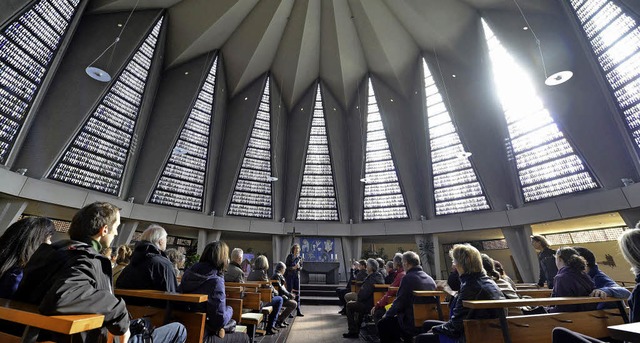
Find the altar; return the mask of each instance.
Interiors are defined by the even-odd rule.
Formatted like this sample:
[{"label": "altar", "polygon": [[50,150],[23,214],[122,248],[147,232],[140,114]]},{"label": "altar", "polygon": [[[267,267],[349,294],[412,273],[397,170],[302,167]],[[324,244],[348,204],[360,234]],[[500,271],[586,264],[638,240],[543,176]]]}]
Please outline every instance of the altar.
[{"label": "altar", "polygon": [[309,262],[305,261],[302,268],[300,278],[300,282],[303,284],[309,284],[309,274],[324,274],[326,277],[325,284],[337,284],[339,279],[339,272],[340,262]]}]

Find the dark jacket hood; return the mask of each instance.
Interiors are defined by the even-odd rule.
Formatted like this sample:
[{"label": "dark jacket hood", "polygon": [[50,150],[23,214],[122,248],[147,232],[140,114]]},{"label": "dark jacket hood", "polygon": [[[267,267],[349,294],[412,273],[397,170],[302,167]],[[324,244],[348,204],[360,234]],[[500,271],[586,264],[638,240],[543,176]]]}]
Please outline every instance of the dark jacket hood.
[{"label": "dark jacket hood", "polygon": [[131,261],[130,263],[134,265],[140,264],[152,257],[160,255],[161,256],[166,257],[165,253],[159,250],[157,246],[149,241],[139,241],[136,245],[132,254]]},{"label": "dark jacket hood", "polygon": [[198,262],[188,269],[183,276],[180,286],[181,292],[193,292],[198,289],[200,289],[203,285],[207,281],[221,276],[217,269],[209,263]]}]

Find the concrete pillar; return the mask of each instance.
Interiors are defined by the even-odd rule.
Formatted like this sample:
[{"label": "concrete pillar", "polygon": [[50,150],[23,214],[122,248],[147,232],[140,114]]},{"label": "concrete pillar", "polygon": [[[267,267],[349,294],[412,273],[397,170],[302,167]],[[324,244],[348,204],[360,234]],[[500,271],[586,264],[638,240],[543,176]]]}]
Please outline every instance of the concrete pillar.
[{"label": "concrete pillar", "polygon": [[532,234],[531,226],[527,225],[523,226],[507,228],[501,229],[506,240],[523,282],[528,283],[537,282],[539,275],[539,265],[537,255],[531,244],[531,240],[530,237]]},{"label": "concrete pillar", "polygon": [[26,208],[29,202],[23,200],[13,199],[0,199],[0,236],[4,233],[9,226],[18,220]]},{"label": "concrete pillar", "polygon": [[221,231],[217,230],[199,229],[198,233],[197,254],[201,255],[204,250],[205,246],[210,242],[219,241],[221,236]]},{"label": "concrete pillar", "polygon": [[117,248],[121,245],[126,245],[130,243],[134,234],[135,233],[139,223],[138,221],[123,221],[118,229],[118,234],[115,238],[112,246]]},{"label": "concrete pillar", "polygon": [[273,257],[272,255],[270,262],[271,260],[270,266],[271,264],[275,265],[278,261],[283,261],[283,263],[286,256],[287,255],[283,255],[283,244],[282,239],[280,235],[272,235],[272,251]]},{"label": "concrete pillar", "polygon": [[640,208],[635,208],[631,209],[627,209],[619,211],[619,213],[622,218],[627,226],[627,227],[631,228],[635,228],[636,226],[640,221]]},{"label": "concrete pillar", "polygon": [[415,235],[415,241],[419,251],[418,251],[424,271],[435,279],[442,279],[441,270],[440,247],[438,236],[431,234],[427,234],[423,235]]}]

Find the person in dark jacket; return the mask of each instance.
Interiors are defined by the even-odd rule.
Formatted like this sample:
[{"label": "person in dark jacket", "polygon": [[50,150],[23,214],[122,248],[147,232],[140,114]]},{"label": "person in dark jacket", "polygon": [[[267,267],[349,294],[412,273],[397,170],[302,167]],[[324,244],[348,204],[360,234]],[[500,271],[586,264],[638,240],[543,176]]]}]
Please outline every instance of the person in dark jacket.
[{"label": "person in dark jacket", "polygon": [[[589,296],[595,288],[593,280],[585,273],[586,263],[585,259],[581,257],[575,249],[568,247],[562,247],[556,251],[556,263],[559,270],[555,278],[551,297],[566,297]],[[595,309],[598,304],[581,304],[577,305],[559,305],[551,308],[549,312],[563,312],[586,311]]]},{"label": "person in dark jacket", "polygon": [[224,278],[225,282],[232,282],[245,283],[245,275],[243,270],[241,266],[243,259],[243,250],[239,248],[234,248],[231,253],[231,258],[230,256],[231,261],[229,264],[227,271],[225,271]]},{"label": "person in dark jacket", "polygon": [[300,271],[303,266],[303,259],[300,253],[301,249],[298,243],[292,245],[290,252],[286,259],[285,266],[286,264],[285,278],[287,285],[291,291],[296,294],[297,304],[297,316],[303,317],[304,316],[301,312],[300,305]]},{"label": "person in dark jacket", "polygon": [[[430,342],[439,342],[443,340],[461,342],[465,342],[463,319],[480,319],[497,318],[500,310],[491,309],[487,310],[471,310],[463,306],[463,300],[493,300],[504,299],[502,292],[496,284],[485,272],[483,268],[481,255],[478,250],[469,244],[456,244],[449,253],[460,276],[461,287],[456,297],[455,303],[451,309],[450,320],[444,323],[437,325],[431,327],[430,331],[425,334],[420,334],[416,339],[416,343]],[[446,336],[441,338],[438,336]]]},{"label": "person in dark jacket", "polygon": [[539,261],[540,273],[538,284],[539,287],[543,287],[546,282],[548,288],[551,289],[554,283],[553,281],[555,276],[558,272],[558,269],[555,263],[555,250],[550,249],[550,245],[544,237],[540,235],[533,235],[531,238],[532,245],[535,250],[539,251],[538,256]]},{"label": "person in dark jacket", "polygon": [[[602,298],[611,297],[621,299],[628,299],[632,293],[625,288],[620,286],[611,278],[599,269],[595,256],[589,249],[582,247],[573,247],[586,261],[586,272],[593,281],[595,288],[590,295],[594,297],[598,297]],[[617,308],[617,304],[614,302],[605,302],[598,304],[597,309],[604,309]]]},{"label": "person in dark jacket", "polygon": [[[113,295],[111,281],[112,277],[111,261],[99,253],[103,246],[109,246],[118,233],[117,228],[120,223],[119,209],[110,203],[93,203],[79,210],[73,218],[68,232],[71,239],[57,242],[51,245],[44,244],[39,247],[25,267],[22,281],[15,295],[16,300],[38,305],[39,312],[46,315],[89,313],[104,314],[103,328],[74,335],[73,342],[106,342],[107,330],[113,334],[129,336],[129,315],[124,302]],[[186,329],[182,324],[172,323],[155,329],[153,335],[153,342],[184,342],[186,338]],[[142,337],[131,337],[129,342],[140,341]]]},{"label": "person in dark jacket", "polygon": [[619,246],[623,256],[627,262],[631,265],[631,269],[635,276],[636,285],[633,290],[628,300],[629,309],[629,318],[630,322],[640,322],[640,241],[640,222],[636,225],[636,229],[627,230],[619,237]]},{"label": "person in dark jacket", "polygon": [[198,262],[185,271],[179,289],[180,293],[208,294],[208,299],[206,304],[192,304],[186,305],[188,310],[203,312],[207,313],[205,336],[204,343],[224,342],[235,343],[249,343],[249,338],[246,333],[236,332],[232,332],[226,333],[224,329],[230,323],[233,313],[232,307],[226,305],[226,300],[224,280],[222,275],[227,266],[228,260],[227,258],[229,250],[227,244],[221,241],[216,241],[207,244]]},{"label": "person in dark jacket", "polygon": [[285,309],[280,316],[281,319],[278,322],[277,327],[285,327],[289,325],[286,320],[292,312],[296,309],[297,305],[295,297],[292,293],[287,290],[284,275],[283,275],[286,269],[286,265],[282,262],[278,262],[275,267],[274,273],[271,278],[272,282],[272,285],[276,285],[277,296],[278,295],[283,298],[283,305]]},{"label": "person in dark jacket", "polygon": [[20,220],[9,226],[5,232],[0,238],[0,280],[0,298],[11,299],[18,287],[23,277],[23,270],[30,258],[39,246],[44,243],[51,244],[51,239],[55,231],[54,223],[50,219],[41,217],[28,217]]},{"label": "person in dark jacket", "polygon": [[402,256],[402,264],[405,274],[400,284],[396,297],[388,311],[385,313],[377,325],[379,337],[381,343],[394,342],[401,337],[407,342],[411,342],[413,337],[417,332],[414,323],[413,305],[416,300],[413,294],[413,290],[436,290],[436,284],[432,277],[425,273],[420,265],[419,255],[412,251],[407,251]]},{"label": "person in dark jacket", "polygon": [[352,266],[350,270],[349,277],[346,284],[346,287],[342,288],[337,288],[336,293],[342,306],[341,310],[338,313],[342,315],[346,315],[346,302],[345,298],[346,294],[351,293],[351,283],[356,279],[356,275],[360,270],[360,265],[358,261],[353,261]]},{"label": "person in dark jacket", "polygon": [[[274,328],[281,328],[286,326],[282,324],[283,317],[279,314],[284,302],[284,299],[276,293],[270,285],[273,295],[271,301],[264,304],[264,306],[272,306],[273,310],[269,315],[267,322],[266,333],[269,335],[274,334]],[[254,267],[247,278],[248,281],[269,281],[267,274],[267,270],[269,267],[268,259],[263,254],[256,257],[254,263]],[[292,310],[296,308],[297,304],[293,302],[295,304],[286,304],[287,308],[287,318]]]},{"label": "person in dark jacket", "polygon": [[392,284],[395,279],[397,273],[394,266],[394,262],[392,261],[388,261],[385,266],[385,271],[386,269],[387,274],[385,277],[385,284]]},{"label": "person in dark jacket", "polygon": [[173,265],[164,252],[166,249],[166,242],[167,234],[164,228],[155,224],[151,224],[143,233],[140,240],[135,247],[129,265],[124,268],[119,277],[116,284],[116,288],[131,289],[146,289],[170,292],[176,292],[178,285]]},{"label": "person in dark jacket", "polygon": [[383,284],[384,280],[382,274],[378,271],[379,263],[376,259],[370,258],[367,261],[367,275],[357,295],[357,301],[348,301],[347,306],[348,332],[343,334],[343,337],[348,338],[359,338],[359,332],[364,316],[370,311],[374,304],[373,302],[374,284]]}]

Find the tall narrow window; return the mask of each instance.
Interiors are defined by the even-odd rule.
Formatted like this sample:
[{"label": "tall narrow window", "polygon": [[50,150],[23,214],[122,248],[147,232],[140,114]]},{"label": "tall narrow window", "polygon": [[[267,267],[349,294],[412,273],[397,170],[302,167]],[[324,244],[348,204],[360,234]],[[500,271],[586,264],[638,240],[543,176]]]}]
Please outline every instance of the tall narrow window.
[{"label": "tall narrow window", "polygon": [[25,122],[29,111],[56,54],[67,33],[70,24],[77,10],[81,0],[41,0],[28,7],[19,17],[2,28],[0,32],[0,164],[6,163],[8,157]]},{"label": "tall narrow window", "polygon": [[507,122],[512,152],[514,157],[525,202],[533,201],[595,188],[599,187],[594,178],[563,133],[559,128],[539,97],[528,75],[513,59],[483,19],[483,26],[493,68],[494,80]]},{"label": "tall narrow window", "polygon": [[214,105],[214,93],[216,81],[217,61],[216,56],[193,104],[188,117],[173,148],[169,159],[166,163],[150,200],[151,203],[201,211],[203,202],[209,148],[210,134]]},{"label": "tall narrow window", "polygon": [[330,154],[320,85],[318,84],[313,112],[313,116],[305,161],[302,184],[300,191],[296,220],[313,220],[334,221],[339,220]]},{"label": "tall narrow window", "polygon": [[366,130],[366,141],[364,191],[364,220],[400,219],[408,217],[405,201],[398,179],[392,155],[389,146],[380,112],[372,85],[369,79],[368,87],[369,91],[368,98]]},{"label": "tall narrow window", "polygon": [[119,195],[123,177],[129,156],[140,107],[145,94],[146,85],[163,19],[161,17],[155,24],[131,58],[115,80],[64,152],[49,175],[51,179],[114,195]]},{"label": "tall narrow window", "polygon": [[456,128],[447,109],[447,106],[438,88],[426,62],[423,60],[425,91],[427,114],[427,119],[430,142],[436,215],[441,215],[489,209],[489,205],[477,177],[476,173],[469,160]]},{"label": "tall narrow window", "polygon": [[640,153],[640,27],[637,16],[632,18],[631,13],[625,13],[626,8],[622,8],[613,1],[605,0],[571,0],[570,3],[587,39],[591,46],[603,73],[612,90],[617,103],[623,114],[624,119],[632,139]]},{"label": "tall narrow window", "polygon": [[271,142],[271,116],[269,78],[267,78],[262,96],[239,173],[233,193],[228,213],[230,215],[264,218],[272,218],[272,195]]}]

